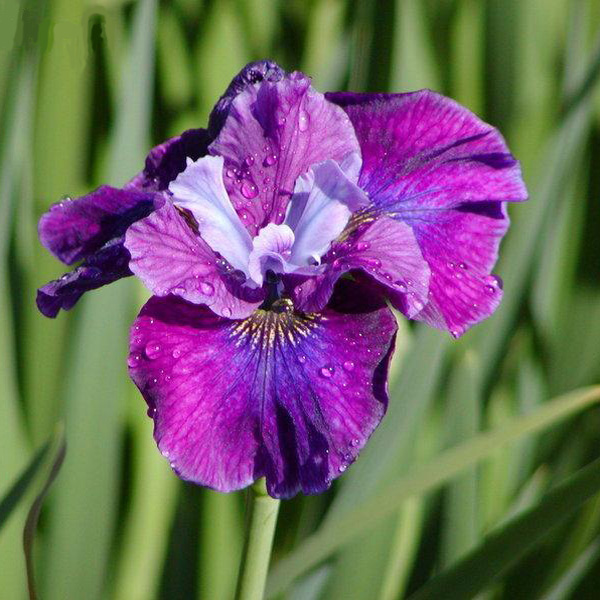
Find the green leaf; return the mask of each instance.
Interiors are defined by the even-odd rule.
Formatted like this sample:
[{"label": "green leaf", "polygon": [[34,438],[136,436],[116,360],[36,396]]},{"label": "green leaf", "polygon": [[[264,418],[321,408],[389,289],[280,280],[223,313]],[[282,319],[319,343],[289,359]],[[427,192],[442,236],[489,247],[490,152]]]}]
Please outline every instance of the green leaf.
[{"label": "green leaf", "polygon": [[284,590],[297,577],[326,558],[353,538],[369,530],[383,519],[398,509],[407,498],[427,492],[447,482],[468,467],[489,456],[502,444],[506,444],[545,429],[578,412],[600,400],[600,385],[575,391],[550,401],[532,413],[515,419],[500,429],[480,434],[468,441],[443,453],[434,461],[395,481],[373,497],[368,499],[337,517],[328,521],[287,556],[279,561],[274,567],[268,582],[268,597],[272,597]]},{"label": "green leaf", "polygon": [[468,600],[479,592],[484,590],[527,553],[533,549],[556,526],[563,523],[577,511],[587,500],[600,491],[600,459],[597,460],[577,472],[545,496],[540,503],[486,538],[485,542],[457,565],[438,575],[410,597],[410,600]]},{"label": "green leaf", "polygon": [[33,546],[36,529],[43,502],[52,484],[58,475],[64,460],[66,452],[66,442],[64,434],[64,427],[60,424],[52,442],[52,449],[51,456],[53,456],[45,481],[41,490],[35,499],[28,513],[23,532],[23,546],[24,550],[27,574],[27,582],[30,600],[36,600],[37,596],[34,573]]},{"label": "green leaf", "polygon": [[49,448],[49,442],[38,450],[29,463],[11,487],[0,501],[0,531],[15,509],[15,508],[24,497],[44,460]]}]

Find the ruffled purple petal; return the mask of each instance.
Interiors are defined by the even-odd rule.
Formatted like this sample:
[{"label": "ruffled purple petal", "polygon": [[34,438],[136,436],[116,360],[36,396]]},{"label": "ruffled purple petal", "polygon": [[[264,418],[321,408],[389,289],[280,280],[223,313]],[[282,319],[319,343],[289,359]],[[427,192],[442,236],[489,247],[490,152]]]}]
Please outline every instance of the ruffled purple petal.
[{"label": "ruffled purple petal", "polygon": [[349,271],[360,270],[375,282],[386,288],[385,292],[396,308],[402,311],[407,317],[412,318],[420,312],[428,300],[430,269],[424,258],[413,231],[409,225],[388,217],[381,217],[371,223],[359,225],[350,233],[344,241],[336,243],[324,258],[325,272],[315,277],[305,278],[289,278],[287,283],[296,306],[305,311],[318,311],[326,304],[339,277]]},{"label": "ruffled purple petal", "polygon": [[259,233],[253,240],[253,249],[250,255],[248,267],[250,276],[258,285],[262,285],[267,271],[271,270],[275,273],[281,273],[293,270],[294,266],[289,264],[289,260],[291,255],[291,251],[295,238],[293,231],[286,224],[276,225],[271,223],[264,228]]},{"label": "ruffled purple petal", "polygon": [[230,318],[244,318],[260,305],[265,296],[261,289],[252,289],[242,284],[245,280],[244,274],[233,269],[225,260],[218,258],[205,241],[194,231],[195,223],[192,218],[180,213],[169,200],[163,207],[144,219],[131,226],[127,231],[125,244],[131,255],[130,268],[156,296],[174,294],[194,303],[207,305],[217,314]]},{"label": "ruffled purple petal", "polygon": [[130,188],[138,188],[148,191],[159,191],[166,190],[171,182],[186,168],[188,158],[195,160],[206,155],[208,146],[213,139],[205,129],[190,129],[177,136],[173,137],[152,149],[146,158],[144,170],[134,177],[125,187]]},{"label": "ruffled purple petal", "polygon": [[354,126],[361,145],[363,164],[358,184],[371,196],[373,216],[384,215],[410,225],[431,271],[428,299],[424,310],[414,317],[449,331],[458,337],[472,325],[492,314],[501,299],[501,292],[490,272],[496,261],[499,243],[508,226],[504,202],[525,200],[527,196],[518,161],[512,156],[499,132],[453,101],[428,90],[397,95],[351,94],[328,94],[328,99],[344,107]]},{"label": "ruffled purple petal", "polygon": [[216,104],[211,113],[209,120],[209,132],[213,139],[217,136],[224,124],[229,113],[229,110],[233,101],[237,96],[248,88],[263,81],[271,82],[275,82],[279,81],[285,77],[286,73],[278,64],[273,61],[263,60],[265,61],[258,61],[247,64],[234,78],[223,95]]},{"label": "ruffled purple petal", "polygon": [[128,267],[129,255],[128,251],[124,248],[122,238],[110,242],[103,248],[92,255],[80,266],[56,280],[52,281],[38,289],[36,301],[38,308],[42,314],[52,318],[56,317],[60,309],[67,310],[71,309],[85,292],[95,289],[132,274]]},{"label": "ruffled purple petal", "polygon": [[270,222],[281,223],[296,181],[311,165],[330,159],[340,162],[350,154],[360,152],[352,125],[342,109],[325,100],[324,96],[311,88],[309,78],[299,73],[294,73],[276,81],[265,80],[248,86],[230,102],[226,120],[217,138],[210,146],[210,153],[225,157],[225,185],[234,206],[251,235]]},{"label": "ruffled purple petal", "polygon": [[163,199],[155,194],[131,189],[126,190],[102,186],[89,194],[73,200],[68,199],[54,205],[40,218],[38,232],[41,243],[60,260],[69,265],[84,259],[100,249],[108,242],[122,236],[129,225],[149,214]]},{"label": "ruffled purple petal", "polygon": [[387,405],[386,378],[397,328],[393,316],[381,301],[366,297],[353,282],[344,282],[334,296],[331,305],[319,316],[288,312],[258,311],[244,321],[223,320],[207,310],[174,297],[150,299],[131,329],[130,374],[143,394],[155,423],[155,438],[161,451],[181,478],[222,491],[238,490],[265,475],[269,492],[274,497],[291,497],[300,490],[307,494],[323,492],[352,462],[383,416]]}]

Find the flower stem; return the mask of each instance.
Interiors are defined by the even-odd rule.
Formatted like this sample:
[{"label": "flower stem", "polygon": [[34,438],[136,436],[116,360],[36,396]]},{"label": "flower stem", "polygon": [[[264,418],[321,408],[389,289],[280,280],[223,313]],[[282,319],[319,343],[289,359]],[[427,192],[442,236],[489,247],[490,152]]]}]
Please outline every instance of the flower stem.
[{"label": "flower stem", "polygon": [[237,584],[236,600],[262,600],[263,596],[280,501],[269,496],[266,490],[265,480],[261,479],[248,489],[246,534]]}]

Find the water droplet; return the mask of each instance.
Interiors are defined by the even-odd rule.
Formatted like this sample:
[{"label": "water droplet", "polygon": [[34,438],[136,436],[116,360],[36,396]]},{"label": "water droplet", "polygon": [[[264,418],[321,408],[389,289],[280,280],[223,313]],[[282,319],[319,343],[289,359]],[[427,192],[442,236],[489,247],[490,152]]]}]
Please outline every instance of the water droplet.
[{"label": "water droplet", "polygon": [[367,265],[376,269],[380,268],[382,263],[379,259],[375,258],[365,258],[364,261]]},{"label": "water droplet", "polygon": [[448,262],[447,264],[448,268],[453,269],[454,269],[455,265],[453,262]]},{"label": "water droplet", "polygon": [[351,446],[353,447],[357,447],[359,444],[359,440],[355,438],[351,442]]},{"label": "water droplet", "polygon": [[233,178],[235,177],[237,173],[235,169],[232,169],[230,168],[226,170],[226,176],[229,178]]},{"label": "water droplet", "polygon": [[244,163],[246,167],[250,167],[253,165],[254,165],[255,160],[253,156],[251,155],[249,155],[245,158]]},{"label": "water droplet", "polygon": [[420,311],[422,310],[424,306],[420,301],[416,300],[415,300],[413,304],[415,310]]},{"label": "water droplet", "polygon": [[181,355],[181,351],[179,348],[175,348],[172,352],[172,357],[176,359],[180,357]]},{"label": "water droplet", "polygon": [[243,223],[253,224],[254,223],[254,219],[251,213],[250,212],[245,210],[246,209],[242,209],[238,211],[238,213]]},{"label": "water droplet", "polygon": [[140,358],[140,354],[130,354],[128,357],[127,362],[128,366],[133,368],[137,366],[139,362]]},{"label": "water droplet", "polygon": [[265,166],[265,167],[274,165],[277,161],[278,157],[277,154],[272,153],[268,153],[263,162],[263,166]]},{"label": "water droplet", "polygon": [[248,199],[254,199],[258,194],[258,187],[251,181],[247,180],[243,180],[241,187],[241,192],[244,197]]},{"label": "water droplet", "polygon": [[354,362],[350,361],[345,361],[343,364],[343,368],[347,371],[352,371],[354,368]]},{"label": "water droplet", "polygon": [[211,296],[214,292],[214,288],[213,285],[208,282],[201,282],[200,285],[200,289],[201,293],[207,296]]},{"label": "water droplet", "polygon": [[147,357],[151,360],[155,359],[156,358],[160,355],[161,350],[160,345],[159,346],[156,342],[152,342],[148,344],[147,344],[145,348],[145,353]]},{"label": "water droplet", "polygon": [[407,290],[406,286],[402,282],[401,280],[395,282],[395,285],[397,285],[400,292],[405,293]]},{"label": "water droplet", "polygon": [[326,366],[326,367],[321,368],[320,373],[323,377],[327,378],[331,378],[333,375],[335,371],[334,367],[330,366]]},{"label": "water droplet", "polygon": [[464,270],[466,270],[468,268],[466,264],[467,263],[462,262],[460,264],[459,262],[459,267]]},{"label": "water droplet", "polygon": [[286,117],[284,116],[278,118],[277,122],[279,126],[283,126],[286,122]]},{"label": "water droplet", "polygon": [[298,127],[301,132],[303,132],[307,130],[309,125],[309,117],[305,110],[301,110],[299,114],[298,121]]},{"label": "water droplet", "polygon": [[454,337],[456,339],[460,337],[460,332],[457,330],[452,330],[451,333],[452,337]]},{"label": "water droplet", "polygon": [[231,317],[232,313],[231,309],[227,307],[224,307],[222,313],[223,311],[223,316],[227,318]]},{"label": "water droplet", "polygon": [[341,464],[338,469],[340,473],[342,473],[347,469],[347,465],[343,464]]},{"label": "water droplet", "polygon": [[307,359],[305,355],[300,355],[298,358],[298,360],[301,364],[305,364]]},{"label": "water droplet", "polygon": [[147,415],[153,419],[156,413],[156,409],[152,407],[151,407],[147,409]]},{"label": "water droplet", "polygon": [[360,252],[364,251],[370,248],[370,243],[368,242],[359,242],[356,246],[356,250]]}]

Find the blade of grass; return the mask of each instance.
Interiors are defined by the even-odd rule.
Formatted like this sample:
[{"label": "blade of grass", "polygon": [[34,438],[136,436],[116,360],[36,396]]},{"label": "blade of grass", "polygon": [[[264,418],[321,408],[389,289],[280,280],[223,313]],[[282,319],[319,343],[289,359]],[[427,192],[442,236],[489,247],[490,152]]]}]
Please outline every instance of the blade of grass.
[{"label": "blade of grass", "polygon": [[436,576],[409,598],[412,600],[432,600],[437,598],[447,600],[466,600],[483,591],[543,539],[555,527],[564,522],[575,513],[586,501],[600,490],[600,458],[578,471],[542,498],[541,502],[497,531],[489,535],[479,547],[454,567]]},{"label": "blade of grass", "polygon": [[552,426],[599,401],[600,397],[600,385],[575,391],[550,401],[532,413],[515,419],[505,427],[478,435],[457,447],[444,452],[437,459],[388,485],[384,490],[333,520],[328,521],[287,556],[279,561],[274,567],[268,582],[268,597],[272,597],[286,589],[293,579],[319,563],[356,536],[366,532],[381,520],[398,509],[402,502],[408,498],[427,492],[445,483],[464,470],[490,455],[502,444],[512,442]]},{"label": "blade of grass", "polygon": [[23,546],[25,557],[27,576],[27,584],[30,600],[36,600],[37,596],[34,573],[33,546],[37,525],[42,507],[43,502],[51,486],[58,475],[64,460],[66,452],[66,441],[64,435],[64,426],[60,425],[51,444],[52,448],[51,455],[53,457],[46,477],[42,488],[32,505],[28,513],[23,532]]}]

